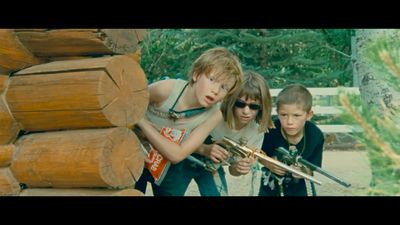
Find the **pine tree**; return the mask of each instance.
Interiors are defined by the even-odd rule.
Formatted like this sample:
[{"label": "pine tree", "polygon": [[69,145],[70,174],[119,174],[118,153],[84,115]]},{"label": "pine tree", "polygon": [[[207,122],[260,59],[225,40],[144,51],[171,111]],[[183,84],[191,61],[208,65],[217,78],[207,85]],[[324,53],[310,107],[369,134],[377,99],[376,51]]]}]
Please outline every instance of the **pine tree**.
[{"label": "pine tree", "polygon": [[[346,95],[344,93],[340,95],[340,101],[346,110],[343,119],[348,123],[354,122],[361,127],[363,132],[355,134],[360,142],[365,145],[369,156],[372,172],[372,179],[370,187],[367,194],[372,195],[400,195],[400,108],[394,104],[386,105],[382,99],[380,105],[369,104],[356,96]],[[395,92],[400,93],[400,41],[399,36],[395,37],[386,34],[382,34],[369,40],[365,45],[360,55],[370,67],[377,79],[383,81],[389,85]]]},{"label": "pine tree", "polygon": [[239,56],[244,69],[252,69],[264,75],[271,87],[278,88],[290,83],[301,83],[309,87],[328,87],[341,85],[351,86],[352,78],[350,38],[353,30],[349,29],[165,29],[161,30],[157,29],[151,31],[142,44],[142,66],[148,76],[156,80],[166,76],[185,79],[191,63],[205,50],[217,46],[224,46]]}]

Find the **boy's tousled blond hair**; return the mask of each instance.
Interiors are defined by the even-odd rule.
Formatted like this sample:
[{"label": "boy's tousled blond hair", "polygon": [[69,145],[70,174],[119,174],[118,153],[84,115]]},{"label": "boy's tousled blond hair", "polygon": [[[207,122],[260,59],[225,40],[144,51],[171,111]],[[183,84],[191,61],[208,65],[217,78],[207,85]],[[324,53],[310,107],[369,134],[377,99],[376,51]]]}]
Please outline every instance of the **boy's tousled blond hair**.
[{"label": "boy's tousled blond hair", "polygon": [[295,104],[301,107],[304,111],[308,113],[311,110],[312,106],[312,96],[308,89],[302,85],[300,84],[292,84],[287,86],[278,94],[276,103],[277,109],[278,112],[280,106],[284,104]]},{"label": "boy's tousled blond hair", "polygon": [[208,50],[201,54],[194,62],[191,67],[188,77],[190,85],[193,85],[194,81],[193,78],[195,75],[199,75],[204,74],[208,77],[213,72],[218,80],[220,78],[225,79],[234,78],[235,82],[233,86],[229,91],[226,96],[231,95],[241,85],[243,78],[243,73],[240,62],[237,56],[236,56],[227,49],[223,47],[217,47]]},{"label": "boy's tousled blond hair", "polygon": [[268,128],[273,128],[274,126],[271,117],[272,103],[272,99],[269,88],[268,84],[264,78],[259,74],[253,71],[248,70],[244,72],[244,79],[242,85],[229,97],[221,104],[221,110],[225,121],[230,129],[235,129],[235,124],[234,107],[236,100],[237,100],[245,95],[246,99],[259,100],[261,107],[255,119],[255,120],[259,125],[259,132],[268,132]]}]

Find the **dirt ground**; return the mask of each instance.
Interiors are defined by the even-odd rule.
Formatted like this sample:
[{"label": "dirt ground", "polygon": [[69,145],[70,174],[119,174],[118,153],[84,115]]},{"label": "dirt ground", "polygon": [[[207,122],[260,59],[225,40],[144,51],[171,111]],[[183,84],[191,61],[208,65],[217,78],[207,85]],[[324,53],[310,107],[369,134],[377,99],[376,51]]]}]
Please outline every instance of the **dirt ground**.
[{"label": "dirt ground", "polygon": [[[332,173],[336,176],[351,184],[351,187],[347,188],[324,176],[317,173],[316,172],[315,177],[322,182],[322,185],[316,185],[317,196],[365,196],[366,188],[368,188],[371,178],[371,171],[366,151],[360,150],[353,151],[345,150],[337,151],[333,150],[324,151],[322,168]],[[227,172],[226,176],[228,185],[229,196],[249,196],[251,179],[251,175],[238,177],[233,177]],[[198,189],[194,181],[189,186],[185,196],[199,196]],[[260,175],[258,174],[255,184],[254,191],[254,195],[257,195],[260,183]],[[147,190],[146,196],[153,196],[150,186]],[[228,171],[226,167],[225,171]]]}]

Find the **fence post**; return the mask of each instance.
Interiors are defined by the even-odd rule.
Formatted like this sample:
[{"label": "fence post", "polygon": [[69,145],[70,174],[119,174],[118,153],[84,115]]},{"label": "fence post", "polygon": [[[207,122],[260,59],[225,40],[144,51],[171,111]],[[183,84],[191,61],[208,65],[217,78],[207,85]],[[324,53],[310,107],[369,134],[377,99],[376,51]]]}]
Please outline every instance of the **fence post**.
[{"label": "fence post", "polygon": [[353,81],[353,87],[359,87],[359,78],[357,73],[356,64],[357,57],[356,38],[357,37],[353,36],[351,38],[351,61],[352,65]]}]

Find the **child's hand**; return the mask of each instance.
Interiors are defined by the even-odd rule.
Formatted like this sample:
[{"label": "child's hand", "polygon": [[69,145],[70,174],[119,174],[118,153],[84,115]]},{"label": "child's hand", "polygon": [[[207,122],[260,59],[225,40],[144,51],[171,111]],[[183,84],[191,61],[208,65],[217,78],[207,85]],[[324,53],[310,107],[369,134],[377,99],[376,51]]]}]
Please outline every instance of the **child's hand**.
[{"label": "child's hand", "polygon": [[232,170],[233,170],[239,175],[244,175],[249,173],[251,169],[251,166],[254,161],[254,159],[249,158],[245,157],[247,158],[243,158],[239,161],[231,166]]},{"label": "child's hand", "polygon": [[[259,161],[259,162],[265,166],[272,172],[277,175],[282,176],[286,173],[286,169],[280,167],[267,161],[260,158]],[[275,156],[271,157],[276,160],[277,160],[277,157]]]},{"label": "child's hand", "polygon": [[[297,164],[292,164],[291,167],[292,168],[298,171],[302,171],[300,166],[296,165]],[[299,175],[292,173],[292,177],[296,179],[301,179],[304,178]]]},{"label": "child's hand", "polygon": [[210,159],[217,163],[220,163],[225,160],[230,156],[228,151],[222,147],[216,144],[212,144],[208,152],[209,153],[208,156]]},{"label": "child's hand", "polygon": [[[311,170],[310,170],[306,167],[293,164],[292,163],[291,167],[296,170],[299,171],[300,171],[309,175],[313,175],[312,174]],[[304,178],[300,176],[295,174],[292,174],[293,178],[298,179],[302,179]]]}]

